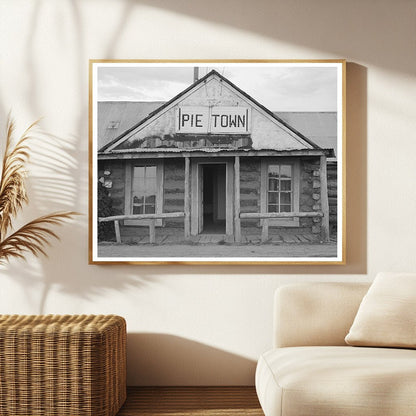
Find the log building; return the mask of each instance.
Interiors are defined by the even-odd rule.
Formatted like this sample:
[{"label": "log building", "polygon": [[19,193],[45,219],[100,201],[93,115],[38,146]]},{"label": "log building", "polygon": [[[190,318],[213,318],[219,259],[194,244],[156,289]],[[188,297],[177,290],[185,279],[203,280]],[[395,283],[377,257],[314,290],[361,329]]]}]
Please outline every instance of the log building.
[{"label": "log building", "polygon": [[[334,160],[334,147],[324,148],[300,132],[283,118],[269,110],[216,71],[212,71],[166,103],[149,103],[140,111],[128,115],[137,121],[111,139],[111,133],[120,129],[120,120],[114,117],[109,106],[105,117],[98,115],[98,178],[110,190],[114,212],[126,228],[151,224],[155,227],[174,228],[180,230],[186,238],[209,232],[222,233],[231,241],[239,242],[249,229],[258,229],[265,242],[271,230],[291,230],[314,241],[328,241],[330,232],[330,212],[328,194],[327,158]],[[99,124],[105,118],[106,125]],[[125,111],[133,108],[127,105]]]}]

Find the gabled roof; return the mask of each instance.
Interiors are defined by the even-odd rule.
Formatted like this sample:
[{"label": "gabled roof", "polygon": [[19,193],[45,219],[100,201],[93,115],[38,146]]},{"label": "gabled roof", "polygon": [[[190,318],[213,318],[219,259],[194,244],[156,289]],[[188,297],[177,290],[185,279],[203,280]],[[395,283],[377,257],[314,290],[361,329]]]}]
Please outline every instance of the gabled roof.
[{"label": "gabled roof", "polygon": [[214,69],[201,78],[170,100],[161,105],[138,122],[128,128],[108,143],[103,145],[99,150],[99,152],[106,152],[110,148],[122,141],[122,139],[141,127],[146,123],[151,122],[152,118],[157,118],[166,109],[173,105],[176,101],[180,101],[186,94],[205,82],[210,78],[218,77],[220,81],[229,85],[232,89],[236,91],[261,112],[267,115],[280,125],[283,126],[301,141],[303,141],[307,147],[314,149],[322,149],[321,147],[282,118],[264,106],[244,91],[216,71]]}]

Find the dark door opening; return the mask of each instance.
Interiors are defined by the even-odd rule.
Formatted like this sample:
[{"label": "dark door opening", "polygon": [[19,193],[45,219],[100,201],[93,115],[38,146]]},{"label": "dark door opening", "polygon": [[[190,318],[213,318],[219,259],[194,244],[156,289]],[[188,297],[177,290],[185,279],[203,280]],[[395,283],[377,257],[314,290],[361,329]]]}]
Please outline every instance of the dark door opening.
[{"label": "dark door opening", "polygon": [[202,204],[203,226],[202,231],[205,233],[214,233],[223,234],[226,230],[226,164],[207,164],[202,166],[202,178],[203,182],[202,191]]}]

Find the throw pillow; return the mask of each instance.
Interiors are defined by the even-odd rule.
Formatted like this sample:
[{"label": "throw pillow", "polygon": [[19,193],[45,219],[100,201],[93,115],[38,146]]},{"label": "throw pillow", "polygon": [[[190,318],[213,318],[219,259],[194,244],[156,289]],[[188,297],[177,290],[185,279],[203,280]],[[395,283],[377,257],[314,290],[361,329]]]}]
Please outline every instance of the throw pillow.
[{"label": "throw pillow", "polygon": [[416,348],[416,274],[404,273],[380,273],[376,277],[362,301],[350,330],[345,339],[347,344],[357,346],[390,347]]}]

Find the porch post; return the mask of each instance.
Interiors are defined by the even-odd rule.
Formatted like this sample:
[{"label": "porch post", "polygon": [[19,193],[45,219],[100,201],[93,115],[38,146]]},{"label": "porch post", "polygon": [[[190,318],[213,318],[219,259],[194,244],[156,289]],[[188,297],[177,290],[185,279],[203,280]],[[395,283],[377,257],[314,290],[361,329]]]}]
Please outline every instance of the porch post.
[{"label": "porch post", "polygon": [[184,195],[184,215],[185,213],[184,222],[184,229],[185,239],[190,239],[190,218],[191,220],[190,213],[190,157],[186,155],[185,160],[185,172]]},{"label": "porch post", "polygon": [[156,240],[155,228],[155,224],[156,220],[155,219],[151,219],[149,222],[149,240],[150,244],[155,244]]},{"label": "porch post", "polygon": [[321,233],[323,241],[328,242],[329,240],[329,203],[328,198],[327,175],[327,159],[325,155],[321,155],[320,160],[320,175],[321,197],[321,207],[323,214],[321,225]]},{"label": "porch post", "polygon": [[115,220],[114,223],[115,230],[116,240],[117,243],[121,243],[121,238],[119,222],[118,220]]},{"label": "porch post", "polygon": [[241,231],[240,208],[240,160],[239,156],[235,156],[234,171],[234,185],[235,189],[234,198],[234,236],[235,242],[241,242]]}]

